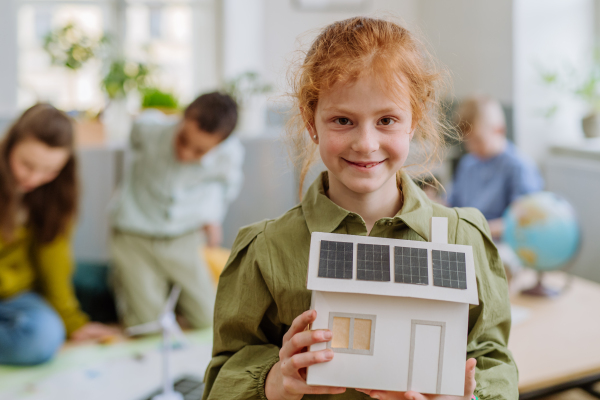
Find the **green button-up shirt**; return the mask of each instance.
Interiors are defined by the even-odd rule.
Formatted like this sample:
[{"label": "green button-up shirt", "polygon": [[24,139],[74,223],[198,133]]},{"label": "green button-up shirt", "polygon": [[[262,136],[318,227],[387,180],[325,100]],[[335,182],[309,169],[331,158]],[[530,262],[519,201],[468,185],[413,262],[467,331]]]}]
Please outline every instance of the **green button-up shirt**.
[{"label": "green button-up shirt", "polygon": [[[518,370],[507,345],[510,328],[510,311],[505,273],[497,251],[490,237],[488,225],[480,212],[474,209],[460,208],[451,209],[431,202],[406,174],[401,175],[401,186],[404,197],[403,208],[392,218],[379,219],[368,234],[365,222],[361,217],[338,206],[327,197],[327,173],[323,173],[310,187],[302,203],[275,220],[264,221],[241,229],[232,250],[232,254],[220,278],[215,309],[213,356],[205,377],[206,385],[204,399],[265,399],[264,388],[266,377],[270,369],[277,361],[283,337],[295,318],[310,307],[311,293],[306,287],[306,282],[311,232],[322,232],[361,235],[422,241],[430,241],[429,225],[432,216],[448,218],[449,243],[471,245],[473,249],[479,295],[479,305],[471,307],[469,314],[469,332],[466,358],[477,358],[477,395],[482,399],[517,399]],[[343,395],[305,395],[304,399],[369,399],[367,395],[349,388]]]}]

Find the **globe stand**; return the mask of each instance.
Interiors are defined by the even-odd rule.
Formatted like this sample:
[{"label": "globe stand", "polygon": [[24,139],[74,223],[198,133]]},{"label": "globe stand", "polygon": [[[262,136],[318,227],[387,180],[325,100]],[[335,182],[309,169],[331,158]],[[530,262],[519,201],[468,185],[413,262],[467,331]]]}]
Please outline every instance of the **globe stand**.
[{"label": "globe stand", "polygon": [[[531,296],[547,298],[552,298],[556,297],[562,293],[568,288],[570,287],[573,277],[572,275],[567,273],[566,276],[567,276],[566,281],[562,288],[558,289],[548,287],[543,284],[543,280],[544,272],[538,271],[537,274],[537,281],[536,285],[528,289],[521,291],[522,294]],[[568,263],[568,267],[563,269],[563,272],[567,272],[573,264],[573,262]]]},{"label": "globe stand", "polygon": [[543,284],[543,272],[537,271],[537,281],[536,285],[529,289],[524,290],[520,293],[527,295],[539,297],[543,297],[550,298],[558,296],[562,291],[562,290],[553,289],[548,287]]}]

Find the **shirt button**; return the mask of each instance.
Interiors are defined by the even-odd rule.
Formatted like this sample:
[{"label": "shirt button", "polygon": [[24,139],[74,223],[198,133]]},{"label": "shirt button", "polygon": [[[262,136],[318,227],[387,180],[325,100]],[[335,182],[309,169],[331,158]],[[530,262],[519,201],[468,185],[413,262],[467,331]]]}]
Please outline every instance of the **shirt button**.
[{"label": "shirt button", "polygon": [[388,226],[392,226],[394,224],[390,221],[389,221],[385,224]]}]

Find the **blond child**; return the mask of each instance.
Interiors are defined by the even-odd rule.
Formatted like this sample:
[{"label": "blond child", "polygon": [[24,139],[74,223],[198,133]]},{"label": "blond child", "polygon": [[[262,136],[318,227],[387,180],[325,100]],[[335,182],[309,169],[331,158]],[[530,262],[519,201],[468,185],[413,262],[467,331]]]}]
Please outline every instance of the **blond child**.
[{"label": "blond child", "polygon": [[332,24],[325,28],[313,43],[297,73],[293,91],[299,124],[289,132],[304,158],[301,175],[301,184],[317,151],[327,169],[310,187],[301,203],[277,219],[258,223],[240,230],[229,261],[220,278],[215,309],[213,358],[207,370],[204,399],[400,399],[442,399],[446,396],[431,396],[411,391],[404,393],[351,388],[307,386],[305,377],[307,366],[330,361],[335,355],[331,350],[307,351],[312,344],[332,340],[332,331],[306,329],[316,318],[316,311],[309,311],[312,293],[305,288],[311,232],[363,235],[425,241],[429,239],[429,224],[432,216],[447,217],[451,226],[449,242],[473,246],[480,298],[479,306],[470,310],[468,346],[465,356],[464,400],[474,398],[517,399],[517,369],[507,346],[510,324],[510,315],[505,275],[483,216],[474,209],[451,209],[432,203],[412,181],[404,168],[412,140],[425,141],[435,149],[443,140],[431,115],[436,103],[435,88],[438,77],[410,32],[394,23],[376,19],[357,17]]},{"label": "blond child", "polygon": [[464,141],[468,154],[462,157],[456,171],[451,192],[448,198],[448,204],[453,207],[473,207],[480,210],[489,223],[492,235],[496,239],[500,238],[504,229],[501,217],[510,204],[521,196],[542,190],[543,181],[538,170],[534,164],[517,151],[514,145],[507,140],[505,115],[499,102],[487,96],[474,96],[463,100],[456,113],[456,122]]}]

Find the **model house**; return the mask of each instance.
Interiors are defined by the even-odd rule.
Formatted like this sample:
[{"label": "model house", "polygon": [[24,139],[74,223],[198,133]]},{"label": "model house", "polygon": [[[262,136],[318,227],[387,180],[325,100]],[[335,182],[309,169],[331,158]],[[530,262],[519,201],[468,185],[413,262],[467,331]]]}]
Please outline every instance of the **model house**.
[{"label": "model house", "polygon": [[332,361],[308,367],[307,384],[398,391],[414,390],[424,393],[454,395],[463,395],[468,327],[469,304],[478,304],[478,294],[471,246],[447,244],[447,220],[443,218],[432,218],[432,242],[425,242],[316,232],[312,234],[308,271],[307,288],[312,291],[312,309],[317,310],[317,317],[311,329],[329,329],[334,333],[331,342],[312,345],[311,352],[329,348],[336,354]]}]

